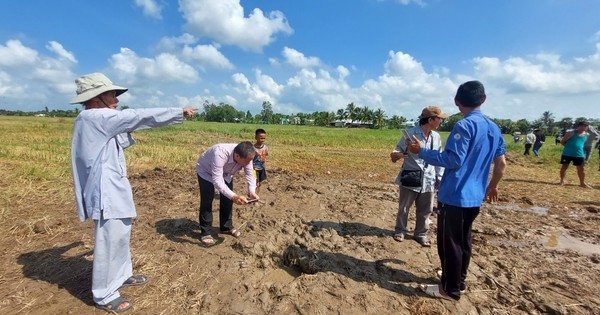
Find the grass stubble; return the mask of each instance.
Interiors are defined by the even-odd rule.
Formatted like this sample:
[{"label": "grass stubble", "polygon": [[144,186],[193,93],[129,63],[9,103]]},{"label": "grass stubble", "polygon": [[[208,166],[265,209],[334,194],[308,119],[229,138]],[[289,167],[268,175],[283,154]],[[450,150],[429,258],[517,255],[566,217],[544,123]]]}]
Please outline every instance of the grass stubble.
[{"label": "grass stubble", "polygon": [[[129,175],[158,167],[170,169],[193,169],[197,158],[202,151],[215,143],[228,142],[253,141],[255,128],[264,128],[267,132],[267,144],[270,148],[269,167],[290,172],[328,177],[333,180],[358,179],[365,182],[393,181],[401,165],[389,162],[389,156],[400,136],[399,130],[380,130],[329,128],[305,126],[256,125],[209,123],[185,121],[185,124],[135,132],[134,137],[139,143],[126,151]],[[4,236],[13,240],[14,247],[6,250],[1,263],[8,267],[18,254],[33,250],[32,235],[42,232],[58,245],[66,231],[79,230],[82,243],[92,244],[91,235],[78,222],[75,210],[70,165],[70,142],[73,120],[64,118],[34,117],[0,117],[0,231]],[[587,181],[594,189],[579,189],[575,168],[571,167],[568,171],[565,186],[557,185],[561,146],[548,143],[542,147],[540,157],[522,155],[523,143],[513,143],[510,136],[506,134],[508,167],[500,187],[501,201],[535,204],[547,207],[552,215],[561,215],[572,207],[599,206],[600,173],[598,169],[598,150],[594,151],[592,162],[586,168]],[[150,298],[162,299],[166,296],[187,295],[188,309],[198,309],[210,288],[190,288],[189,283],[206,282],[218,279],[217,275],[203,273],[200,265],[188,265],[191,272],[167,279],[152,288],[158,292],[147,292],[148,299],[138,300],[140,306],[165,303]],[[39,299],[51,299],[42,292],[21,292],[0,301],[0,308],[10,301],[18,303],[10,309],[20,311],[28,309]],[[409,299],[407,306],[417,313],[442,314],[448,313],[443,309],[432,309],[432,305]],[[146,268],[157,268],[161,263],[152,262],[152,255],[147,253],[134,256],[135,268],[148,262]],[[20,281],[0,274],[0,285]],[[69,277],[72,270],[61,271],[52,277]],[[90,247],[87,252],[74,254],[91,260]],[[6,274],[19,274],[18,270],[7,270]],[[62,209],[51,209],[52,205],[62,205]],[[157,275],[161,270],[148,270]],[[13,262],[11,269],[20,268]],[[442,133],[444,139],[448,133]],[[32,214],[24,217],[23,213]]]}]

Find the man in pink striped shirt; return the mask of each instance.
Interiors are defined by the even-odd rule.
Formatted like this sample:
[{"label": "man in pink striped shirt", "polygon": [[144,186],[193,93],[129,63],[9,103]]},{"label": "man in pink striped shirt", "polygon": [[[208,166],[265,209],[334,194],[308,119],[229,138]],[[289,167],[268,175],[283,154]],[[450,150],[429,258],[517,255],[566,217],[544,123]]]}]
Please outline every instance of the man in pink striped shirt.
[{"label": "man in pink striped shirt", "polygon": [[[221,233],[239,237],[241,232],[233,228],[232,215],[233,202],[239,205],[247,204],[249,198],[256,199],[260,198],[256,193],[256,180],[254,176],[252,160],[256,154],[252,143],[247,140],[238,144],[233,143],[213,145],[202,154],[198,160],[196,167],[199,184],[200,196],[200,206],[199,217],[201,232],[201,242],[205,245],[212,245],[216,242],[211,234],[213,217],[212,212],[212,203],[214,199],[214,189],[218,190],[220,194],[219,220]],[[248,192],[247,196],[236,194],[233,190],[233,176],[237,173],[243,168],[247,184]]]}]

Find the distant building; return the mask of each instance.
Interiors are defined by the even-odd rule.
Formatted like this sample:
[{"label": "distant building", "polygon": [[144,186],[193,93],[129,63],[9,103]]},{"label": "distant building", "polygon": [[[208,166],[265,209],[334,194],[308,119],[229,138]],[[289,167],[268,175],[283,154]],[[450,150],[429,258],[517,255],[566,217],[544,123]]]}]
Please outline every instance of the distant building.
[{"label": "distant building", "polygon": [[402,123],[402,127],[406,128],[410,128],[416,126],[417,122],[417,121],[412,120],[410,121],[406,121]]},{"label": "distant building", "polygon": [[345,119],[343,120],[336,120],[332,122],[329,123],[330,126],[339,127],[360,128],[372,128],[374,124],[370,121],[361,121],[357,120],[353,121],[349,119]]},{"label": "distant building", "polygon": [[329,123],[330,126],[337,127],[349,127],[351,123],[351,120],[349,119],[345,119],[341,120],[336,120],[332,122]]}]

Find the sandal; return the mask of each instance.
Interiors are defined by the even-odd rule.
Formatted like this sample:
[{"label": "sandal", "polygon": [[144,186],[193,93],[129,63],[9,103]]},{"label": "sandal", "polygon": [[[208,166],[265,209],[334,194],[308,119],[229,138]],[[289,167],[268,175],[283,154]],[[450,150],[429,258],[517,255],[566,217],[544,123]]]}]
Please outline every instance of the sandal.
[{"label": "sandal", "polygon": [[393,239],[398,242],[400,242],[404,241],[404,234],[398,233],[393,235]]},{"label": "sandal", "polygon": [[431,242],[426,238],[415,238],[415,241],[421,245],[423,247],[431,247]]},{"label": "sandal", "polygon": [[215,242],[214,238],[210,235],[205,235],[200,238],[201,243],[206,246],[211,246],[215,244]]},{"label": "sandal", "polygon": [[[436,271],[436,275],[439,281],[440,280],[441,280],[443,273],[444,272],[440,269]],[[463,284],[461,284],[460,287],[460,292],[462,293],[466,292],[466,286]]]},{"label": "sandal", "polygon": [[448,300],[453,301],[457,301],[449,296],[440,293],[440,289],[439,285],[430,285],[420,284],[418,288],[424,293],[428,295],[430,297]]},{"label": "sandal", "polygon": [[[115,299],[104,305],[95,304],[96,308],[104,310],[110,313],[121,313],[126,311],[132,307],[132,305],[130,301],[122,297],[119,297]],[[127,304],[127,306],[121,308],[123,304]]]},{"label": "sandal", "polygon": [[220,232],[223,234],[227,234],[232,236],[236,238],[240,237],[241,236],[241,232],[235,229],[230,229],[232,230],[224,231]]},{"label": "sandal", "polygon": [[148,282],[149,280],[146,276],[142,275],[134,275],[130,277],[120,286],[122,287],[135,286],[139,286],[144,284]]}]

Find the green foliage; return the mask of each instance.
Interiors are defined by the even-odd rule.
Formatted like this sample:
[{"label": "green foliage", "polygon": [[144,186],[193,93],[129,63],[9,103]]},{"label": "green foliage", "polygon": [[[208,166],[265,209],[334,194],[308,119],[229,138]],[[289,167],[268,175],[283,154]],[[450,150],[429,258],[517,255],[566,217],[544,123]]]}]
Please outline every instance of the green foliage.
[{"label": "green foliage", "polygon": [[407,119],[403,117],[400,117],[396,115],[393,115],[389,121],[388,119],[388,128],[395,129],[401,129],[403,124],[404,123],[408,120]]},{"label": "green foliage", "polygon": [[205,102],[203,106],[204,108],[204,115],[203,120],[211,122],[234,122],[242,119],[246,116],[243,112],[237,110],[232,106],[228,104],[221,103],[218,105],[211,103]]},{"label": "green foliage", "polygon": [[273,120],[273,113],[272,104],[268,101],[264,101],[262,105],[261,118],[262,122],[269,124],[270,123],[275,123]]},{"label": "green foliage", "polygon": [[[365,127],[365,126],[377,129],[399,129],[404,128],[403,123],[408,120],[402,116],[394,115],[389,119],[382,109],[373,110],[366,106],[361,107],[351,103],[347,104],[345,108],[341,108],[336,111],[329,112],[323,111],[316,111],[312,113],[298,113],[289,115],[273,112],[273,105],[268,101],[262,102],[262,111],[253,117],[250,111],[242,112],[237,110],[231,105],[223,103],[216,104],[206,101],[203,105],[204,111],[197,114],[195,120],[214,122],[237,122],[257,124],[280,124],[330,126],[337,120],[341,121],[350,120],[355,124],[349,124],[354,127],[358,126]],[[525,133],[529,130],[539,128],[547,135],[553,135],[565,129],[572,128],[575,122],[585,119],[593,126],[600,126],[600,118],[579,117],[575,119],[568,117],[563,118],[559,121],[555,121],[554,114],[546,110],[538,119],[531,121],[521,119],[515,122],[509,119],[503,119],[491,118],[499,126],[503,133],[510,134],[517,132]],[[67,111],[61,110],[55,110],[49,111],[47,107],[42,111],[33,112],[11,111],[0,109],[0,115],[13,116],[76,117],[80,110],[77,106],[72,110]],[[440,127],[440,131],[450,131],[458,120],[463,118],[462,114],[456,113],[448,118]],[[126,109],[128,106],[121,106],[120,109]]]}]

